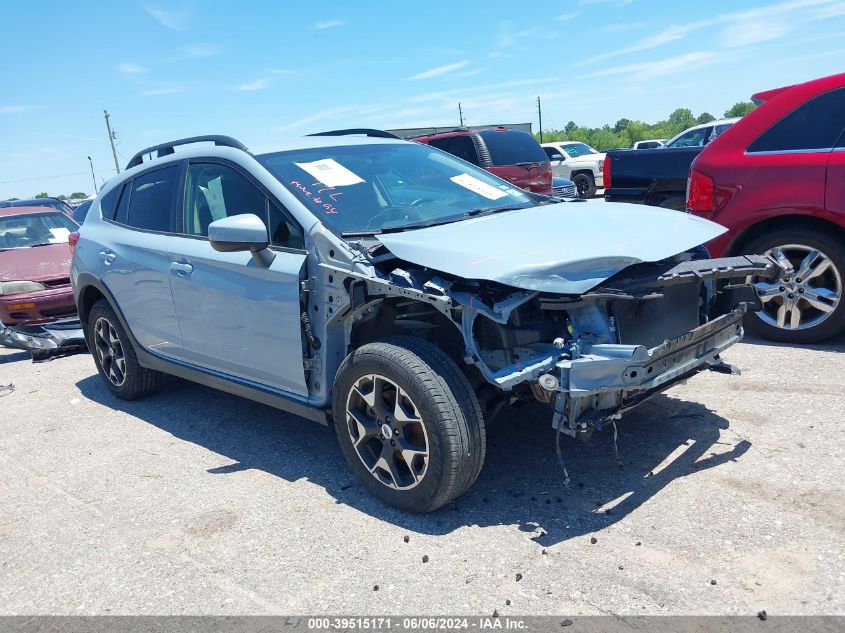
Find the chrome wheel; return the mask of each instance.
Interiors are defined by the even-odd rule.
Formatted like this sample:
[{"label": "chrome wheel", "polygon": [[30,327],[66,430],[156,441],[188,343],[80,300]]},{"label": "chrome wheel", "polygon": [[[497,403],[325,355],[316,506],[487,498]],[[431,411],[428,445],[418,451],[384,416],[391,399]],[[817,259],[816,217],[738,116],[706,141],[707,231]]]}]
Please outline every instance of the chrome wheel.
[{"label": "chrome wheel", "polygon": [[[805,245],[795,244],[787,244],[778,248],[792,264],[794,271],[790,277],[784,280],[774,281],[769,280],[759,281],[750,278],[748,282],[753,282],[763,303],[763,309],[756,313],[761,320],[772,326],[788,330],[803,330],[818,326],[830,317],[839,304],[842,294],[842,279],[840,273],[830,258],[822,252]],[[774,248],[766,252],[771,255]]]},{"label": "chrome wheel", "polygon": [[94,324],[94,349],[104,374],[113,385],[118,387],[122,386],[126,379],[126,364],[124,351],[121,342],[113,325],[105,317],[100,317]]},{"label": "chrome wheel", "polygon": [[349,392],[346,405],[346,425],[355,451],[361,461],[375,479],[387,487],[398,490],[406,490],[416,487],[423,479],[427,470],[429,459],[429,444],[426,430],[417,407],[406,392],[391,380],[378,374],[368,374],[356,380]]}]

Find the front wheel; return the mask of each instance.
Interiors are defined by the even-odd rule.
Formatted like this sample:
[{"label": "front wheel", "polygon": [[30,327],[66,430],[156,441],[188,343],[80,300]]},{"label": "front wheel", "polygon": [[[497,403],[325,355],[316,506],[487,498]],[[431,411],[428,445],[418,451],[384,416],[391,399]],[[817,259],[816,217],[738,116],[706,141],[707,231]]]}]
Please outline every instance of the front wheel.
[{"label": "front wheel", "polygon": [[485,452],[485,434],[480,406],[470,383],[454,362],[438,348],[423,340],[411,337],[393,337],[384,341],[364,345],[350,354],[341,365],[334,386],[334,425],[344,456],[354,473],[370,492],[390,505],[414,512],[430,512],[462,494],[475,480],[482,466]]},{"label": "front wheel", "polygon": [[835,335],[845,329],[845,304],[842,300],[843,284],[845,277],[845,245],[833,237],[814,229],[797,227],[777,229],[754,240],[745,247],[744,252],[770,254],[775,248],[780,249],[793,266],[794,273],[785,280],[753,280],[763,303],[763,310],[746,315],[746,326],[763,337],[789,343],[807,343],[819,341]]},{"label": "front wheel", "polygon": [[582,173],[574,176],[572,178],[573,183],[575,184],[580,198],[587,199],[594,197],[596,192],[596,186],[594,178],[590,175]]}]

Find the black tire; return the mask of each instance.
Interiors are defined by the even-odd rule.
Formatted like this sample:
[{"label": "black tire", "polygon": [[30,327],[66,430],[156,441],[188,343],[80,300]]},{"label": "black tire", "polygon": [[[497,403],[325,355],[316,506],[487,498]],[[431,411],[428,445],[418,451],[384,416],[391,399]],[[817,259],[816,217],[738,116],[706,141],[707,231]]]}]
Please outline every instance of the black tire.
[{"label": "black tire", "polygon": [[596,193],[596,185],[592,174],[580,173],[572,177],[572,181],[576,186],[579,198],[588,199],[593,198]]},{"label": "black tire", "polygon": [[[467,378],[445,353],[427,341],[412,337],[399,336],[361,346],[344,359],[338,372],[333,391],[334,426],[344,455],[351,469],[368,490],[384,502],[404,510],[420,513],[434,511],[465,492],[477,478],[484,460],[486,441],[482,413],[478,400]],[[427,451],[424,470],[419,478],[411,473],[412,487],[403,490],[392,477],[393,486],[383,480],[384,468],[378,475],[364,464],[365,457],[355,447],[352,435],[358,429],[351,415],[347,415],[347,407],[360,393],[352,388],[376,374],[388,388],[397,386],[409,400],[419,420],[413,423],[424,428]],[[398,449],[388,449],[382,432],[378,437],[370,437],[367,450],[401,453]],[[386,418],[373,413],[370,422],[380,425]],[[387,423],[399,423],[388,415]],[[401,436],[397,428],[394,433]]]},{"label": "black tire", "polygon": [[[840,291],[838,305],[816,325],[811,325],[802,329],[789,329],[767,321],[764,316],[757,313],[746,314],[745,327],[765,338],[781,342],[802,344],[821,341],[842,332],[845,327],[845,300],[842,299],[841,290],[845,280],[845,244],[836,238],[817,229],[796,226],[779,228],[766,233],[748,243],[742,248],[742,252],[760,254],[764,253],[773,248],[789,245],[799,246],[805,249],[818,251],[829,259],[831,264],[826,273],[816,278],[820,286],[835,284],[838,275]],[[797,265],[800,261],[800,257],[790,257],[790,253],[798,254],[802,252],[796,249],[787,249],[785,253],[796,267],[796,273],[780,287],[790,290],[789,284],[798,282]],[[809,316],[821,316],[822,312],[808,308]],[[775,304],[767,309],[770,317]],[[800,305],[810,306],[806,302]],[[800,298],[800,294],[793,294]]]},{"label": "black tire", "polygon": [[[97,369],[107,388],[117,397],[124,400],[135,400],[153,393],[163,381],[163,374],[140,366],[130,338],[127,334],[115,312],[107,300],[101,299],[92,307],[88,317],[86,337]],[[106,337],[111,341],[116,341],[114,345],[106,345]],[[117,351],[118,347],[122,356],[121,361],[117,360]],[[97,331],[108,333],[105,337]]]}]

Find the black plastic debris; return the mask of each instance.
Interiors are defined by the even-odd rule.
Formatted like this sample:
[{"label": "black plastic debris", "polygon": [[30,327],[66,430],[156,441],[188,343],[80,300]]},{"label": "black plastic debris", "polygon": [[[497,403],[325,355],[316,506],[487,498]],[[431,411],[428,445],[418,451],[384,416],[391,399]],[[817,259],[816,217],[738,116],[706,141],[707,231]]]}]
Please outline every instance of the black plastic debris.
[{"label": "black plastic debris", "polygon": [[591,537],[590,542],[592,544],[596,544],[597,542],[597,538],[595,537]]},{"label": "black plastic debris", "polygon": [[429,562],[429,557],[428,555],[424,555],[422,558],[422,562],[425,563]]},{"label": "black plastic debris", "polygon": [[767,612],[764,610],[762,610],[757,613],[757,617],[762,621],[768,620],[767,619]]}]

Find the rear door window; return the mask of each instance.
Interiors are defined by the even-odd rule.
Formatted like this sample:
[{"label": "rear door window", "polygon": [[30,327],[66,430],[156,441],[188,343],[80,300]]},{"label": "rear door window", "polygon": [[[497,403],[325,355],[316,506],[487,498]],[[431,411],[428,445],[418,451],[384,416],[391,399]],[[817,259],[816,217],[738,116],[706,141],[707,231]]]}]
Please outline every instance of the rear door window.
[{"label": "rear door window", "polygon": [[133,180],[129,202],[127,224],[135,228],[153,231],[167,232],[172,230],[172,213],[174,197],[180,178],[180,165],[173,165],[142,174]]},{"label": "rear door window", "polygon": [[428,144],[449,153],[475,165],[479,165],[479,161],[474,143],[468,135],[432,139]]},{"label": "rear door window", "polygon": [[845,88],[838,88],[817,96],[792,111],[771,127],[748,147],[748,152],[773,152],[826,150],[834,147],[845,126]]},{"label": "rear door window", "polygon": [[515,130],[502,131],[496,130],[484,130],[479,133],[490,153],[491,159],[494,166],[514,165],[520,163],[528,163],[545,162],[549,160],[544,150],[534,138],[526,132]]}]

